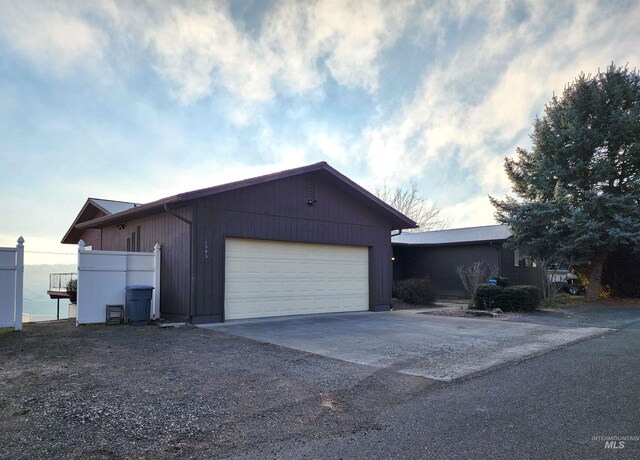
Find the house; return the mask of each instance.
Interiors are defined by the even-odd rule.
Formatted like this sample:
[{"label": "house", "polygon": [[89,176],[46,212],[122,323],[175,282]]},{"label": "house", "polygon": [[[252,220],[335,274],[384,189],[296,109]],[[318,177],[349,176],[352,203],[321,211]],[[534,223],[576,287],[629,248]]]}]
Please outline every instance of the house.
[{"label": "house", "polygon": [[160,311],[162,318],[200,323],[220,322],[224,320],[312,313],[371,310],[378,311],[389,310],[391,301],[391,250],[390,231],[416,227],[415,223],[325,163],[321,162],[300,168],[180,194],[87,219],[80,212],[62,242],[75,244],[82,239],[103,250],[132,251],[152,251],[156,242],[162,246]]},{"label": "house", "polygon": [[76,244],[81,239],[85,242],[86,246],[98,250],[102,249],[101,242],[101,228],[94,228],[81,230],[78,225],[98,218],[115,214],[141,205],[137,203],[92,198],[88,198],[84,205],[81,209],[76,218],[62,240],[62,244]]},{"label": "house", "polygon": [[506,247],[505,243],[512,234],[506,225],[491,225],[487,226],[411,233],[403,233],[392,238],[394,260],[393,275],[394,280],[428,276],[433,282],[440,297],[468,297],[456,270],[458,266],[467,266],[477,261],[484,262],[490,267],[495,267],[499,275],[508,279],[509,284],[516,285],[524,284],[542,287],[544,272],[532,259],[520,257],[517,251]]}]

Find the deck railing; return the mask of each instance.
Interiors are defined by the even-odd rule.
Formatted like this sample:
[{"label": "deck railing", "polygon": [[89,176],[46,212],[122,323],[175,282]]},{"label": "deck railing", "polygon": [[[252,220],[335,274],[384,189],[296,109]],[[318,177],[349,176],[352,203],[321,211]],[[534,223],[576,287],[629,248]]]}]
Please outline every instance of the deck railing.
[{"label": "deck railing", "polygon": [[67,285],[69,281],[77,279],[77,273],[51,273],[49,277],[49,291],[61,291],[66,292]]}]

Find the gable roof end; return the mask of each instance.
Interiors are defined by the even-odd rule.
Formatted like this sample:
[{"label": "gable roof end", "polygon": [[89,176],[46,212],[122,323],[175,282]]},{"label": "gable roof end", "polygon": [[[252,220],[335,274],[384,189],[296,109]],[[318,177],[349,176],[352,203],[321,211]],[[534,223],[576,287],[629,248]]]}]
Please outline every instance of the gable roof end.
[{"label": "gable roof end", "polygon": [[82,232],[79,226],[82,223],[94,220],[96,211],[103,212],[106,216],[138,206],[137,203],[92,198],[88,198],[68,230],[60,242],[63,244],[76,244],[78,241]]},{"label": "gable roof end", "polygon": [[360,195],[370,204],[376,207],[389,216],[392,223],[392,229],[417,228],[417,224],[412,220],[389,205],[324,162],[320,162],[311,165],[224,184],[174,195],[113,214],[94,219],[90,221],[78,223],[77,228],[81,229],[99,227],[135,217],[140,217],[157,213],[165,207],[182,203],[200,198],[273,181],[317,171],[322,171],[328,174],[334,179]]}]

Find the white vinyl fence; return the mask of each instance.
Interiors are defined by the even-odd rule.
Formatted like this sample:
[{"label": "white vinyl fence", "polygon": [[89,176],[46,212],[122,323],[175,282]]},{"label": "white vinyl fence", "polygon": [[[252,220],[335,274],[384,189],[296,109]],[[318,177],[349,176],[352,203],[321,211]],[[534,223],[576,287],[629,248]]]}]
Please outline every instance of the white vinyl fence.
[{"label": "white vinyl fence", "polygon": [[0,327],[12,327],[17,331],[22,331],[23,289],[24,265],[24,237],[18,237],[16,248],[0,248]]},{"label": "white vinyl fence", "polygon": [[77,311],[76,324],[101,323],[106,322],[106,305],[125,305],[125,287],[133,285],[149,285],[154,287],[150,315],[151,319],[159,319],[160,295],[160,272],[161,248],[159,244],[154,245],[154,253],[91,250],[85,248],[85,243],[81,240],[78,245],[78,264]]}]

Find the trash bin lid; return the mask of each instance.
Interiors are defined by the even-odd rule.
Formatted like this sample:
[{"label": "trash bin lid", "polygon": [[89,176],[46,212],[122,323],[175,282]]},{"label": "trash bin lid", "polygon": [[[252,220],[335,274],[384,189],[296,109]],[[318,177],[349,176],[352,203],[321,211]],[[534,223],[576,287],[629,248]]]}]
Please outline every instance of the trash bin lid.
[{"label": "trash bin lid", "polygon": [[153,286],[147,285],[132,285],[130,286],[126,286],[125,290],[153,290],[154,288]]}]

